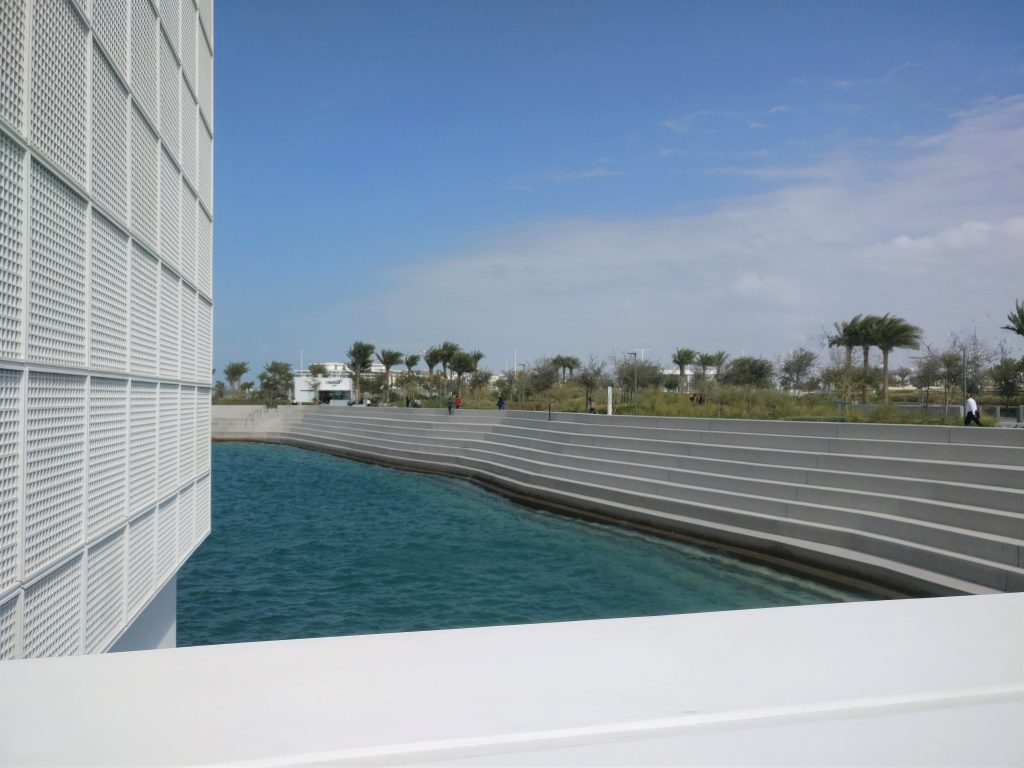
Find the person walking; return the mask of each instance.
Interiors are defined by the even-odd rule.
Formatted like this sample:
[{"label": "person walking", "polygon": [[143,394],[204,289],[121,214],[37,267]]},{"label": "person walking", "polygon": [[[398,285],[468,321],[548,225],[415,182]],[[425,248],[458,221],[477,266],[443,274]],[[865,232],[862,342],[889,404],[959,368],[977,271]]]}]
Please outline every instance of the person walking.
[{"label": "person walking", "polygon": [[964,423],[965,427],[973,423],[981,427],[980,414],[973,392],[968,392],[966,402]]},{"label": "person walking", "polygon": [[449,396],[447,403],[447,407],[448,409],[449,415],[452,415],[455,404],[455,402],[452,396]]},{"label": "person walking", "polygon": [[506,408],[506,404],[503,397],[499,396],[497,403],[497,409],[503,412]]}]

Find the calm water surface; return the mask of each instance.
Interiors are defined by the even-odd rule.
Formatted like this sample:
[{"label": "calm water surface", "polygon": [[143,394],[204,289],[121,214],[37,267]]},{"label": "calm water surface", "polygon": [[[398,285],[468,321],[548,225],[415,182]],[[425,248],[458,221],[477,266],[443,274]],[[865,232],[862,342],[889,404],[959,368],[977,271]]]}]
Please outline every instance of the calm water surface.
[{"label": "calm water surface", "polygon": [[706,611],[870,599],[869,595],[817,583],[701,547],[664,541],[611,526],[585,523],[526,508],[467,482],[404,472],[282,446],[231,443],[213,445],[213,533],[180,571],[178,579],[178,645],[187,645]]}]

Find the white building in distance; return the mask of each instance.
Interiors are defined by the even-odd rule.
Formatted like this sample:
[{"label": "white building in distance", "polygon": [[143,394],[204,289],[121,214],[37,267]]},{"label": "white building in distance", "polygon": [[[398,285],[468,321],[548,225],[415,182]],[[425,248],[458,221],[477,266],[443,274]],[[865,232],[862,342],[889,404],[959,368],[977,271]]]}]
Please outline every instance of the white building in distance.
[{"label": "white building in distance", "polygon": [[210,388],[212,347],[213,35],[211,2],[144,0],[1,0],[0,5],[0,491],[0,659],[89,653],[175,644],[175,573],[210,531]]}]

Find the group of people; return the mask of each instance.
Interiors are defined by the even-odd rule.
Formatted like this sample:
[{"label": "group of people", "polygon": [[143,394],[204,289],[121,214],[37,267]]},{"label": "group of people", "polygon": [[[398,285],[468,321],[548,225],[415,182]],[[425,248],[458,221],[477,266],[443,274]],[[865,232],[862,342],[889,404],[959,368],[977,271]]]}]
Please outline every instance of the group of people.
[{"label": "group of people", "polygon": [[449,396],[447,403],[448,411],[450,415],[452,414],[454,409],[458,409],[462,407],[462,402],[461,397],[455,396],[456,397]]}]

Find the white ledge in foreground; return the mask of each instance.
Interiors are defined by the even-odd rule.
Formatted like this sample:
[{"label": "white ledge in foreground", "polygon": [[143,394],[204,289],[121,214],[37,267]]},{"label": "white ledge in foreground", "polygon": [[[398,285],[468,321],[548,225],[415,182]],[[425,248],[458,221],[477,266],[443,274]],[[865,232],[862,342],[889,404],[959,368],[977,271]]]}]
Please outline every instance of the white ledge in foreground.
[{"label": "white ledge in foreground", "polygon": [[628,619],[272,642],[0,663],[0,763],[7,765],[231,765],[262,766],[424,763],[470,765],[794,765],[917,764],[1024,765],[1024,594],[869,602]]}]

